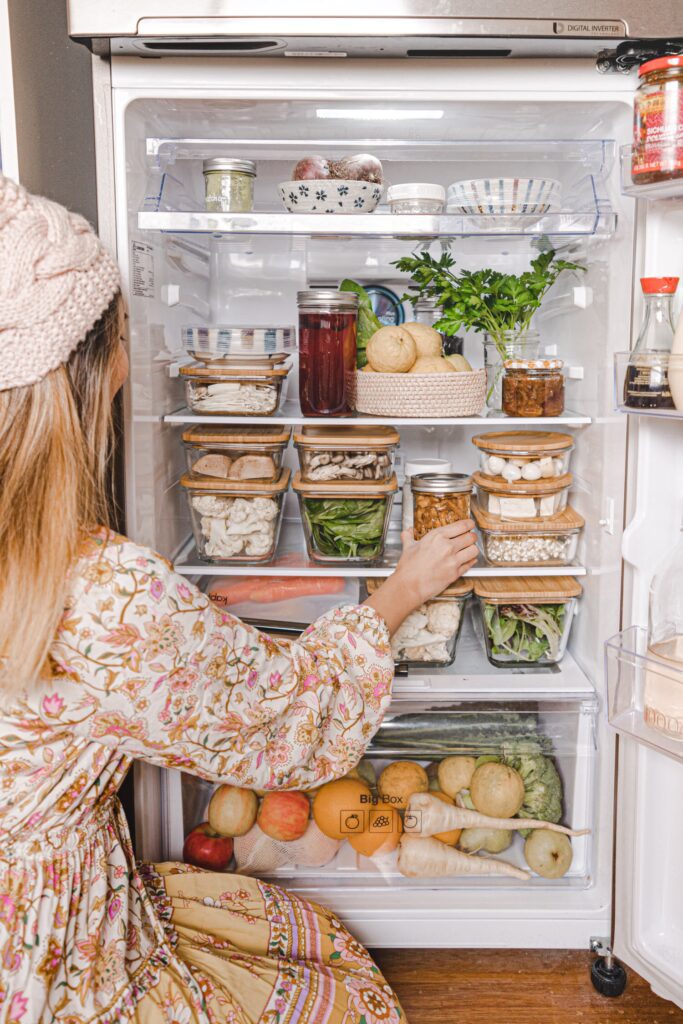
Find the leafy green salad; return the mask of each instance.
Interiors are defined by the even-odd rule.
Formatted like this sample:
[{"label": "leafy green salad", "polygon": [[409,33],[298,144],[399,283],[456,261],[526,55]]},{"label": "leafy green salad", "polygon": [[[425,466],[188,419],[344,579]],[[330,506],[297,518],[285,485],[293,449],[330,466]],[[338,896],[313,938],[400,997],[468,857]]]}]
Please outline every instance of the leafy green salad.
[{"label": "leafy green salad", "polygon": [[380,555],[384,533],[386,500],[378,499],[322,499],[306,498],[303,503],[305,516],[311,531],[315,547],[323,554],[333,556],[371,559]]},{"label": "leafy green salad", "polygon": [[506,655],[517,661],[536,662],[545,657],[549,661],[555,661],[559,656],[565,621],[565,604],[533,605],[520,604],[510,605],[500,605],[484,603],[484,620],[493,655]]}]

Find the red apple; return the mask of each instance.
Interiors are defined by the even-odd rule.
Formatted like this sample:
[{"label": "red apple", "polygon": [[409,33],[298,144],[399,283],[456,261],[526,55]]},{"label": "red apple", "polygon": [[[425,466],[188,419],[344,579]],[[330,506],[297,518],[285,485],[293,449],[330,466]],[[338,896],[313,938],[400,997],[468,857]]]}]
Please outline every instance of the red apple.
[{"label": "red apple", "polygon": [[233,857],[233,838],[223,836],[214,831],[208,822],[202,822],[186,836],[183,848],[183,860],[187,863],[205,869],[215,871],[226,871]]},{"label": "red apple", "polygon": [[268,792],[263,798],[257,817],[257,822],[263,832],[271,838],[282,841],[291,841],[301,838],[307,829],[310,812],[310,805],[308,797],[303,792]]}]

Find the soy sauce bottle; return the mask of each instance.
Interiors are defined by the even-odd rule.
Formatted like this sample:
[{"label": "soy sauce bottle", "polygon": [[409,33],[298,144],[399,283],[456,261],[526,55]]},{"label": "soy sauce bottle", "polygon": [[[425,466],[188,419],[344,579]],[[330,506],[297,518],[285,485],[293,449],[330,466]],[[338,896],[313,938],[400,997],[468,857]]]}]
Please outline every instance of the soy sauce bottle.
[{"label": "soy sauce bottle", "polygon": [[673,297],[679,281],[678,277],[640,278],[644,297],[645,309],[644,318],[638,338],[630,356],[624,384],[624,405],[629,408],[644,409],[672,409],[674,405],[668,379],[668,366],[674,335],[672,308]]}]

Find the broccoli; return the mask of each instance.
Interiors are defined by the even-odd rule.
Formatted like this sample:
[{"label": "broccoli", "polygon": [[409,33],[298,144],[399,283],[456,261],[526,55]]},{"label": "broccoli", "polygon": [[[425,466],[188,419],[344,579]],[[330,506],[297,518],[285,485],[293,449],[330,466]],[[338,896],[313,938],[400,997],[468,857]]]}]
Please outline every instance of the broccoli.
[{"label": "broccoli", "polygon": [[[562,816],[562,785],[560,777],[552,760],[543,754],[541,746],[533,741],[520,740],[504,744],[502,762],[516,770],[522,778],[525,788],[524,802],[516,816],[538,819],[558,824]],[[520,830],[523,836],[528,835],[530,830]]]}]

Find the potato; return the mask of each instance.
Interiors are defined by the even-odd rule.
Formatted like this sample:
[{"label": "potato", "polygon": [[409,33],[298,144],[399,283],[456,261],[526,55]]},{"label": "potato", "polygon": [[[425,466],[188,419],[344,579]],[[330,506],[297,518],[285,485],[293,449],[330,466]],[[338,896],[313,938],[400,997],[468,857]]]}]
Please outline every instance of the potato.
[{"label": "potato", "polygon": [[408,322],[401,325],[403,329],[408,331],[414,339],[416,346],[418,359],[424,357],[432,357],[439,358],[442,354],[442,335],[432,327],[427,325],[415,322]]},{"label": "potato", "polygon": [[445,358],[453,367],[456,371],[461,372],[465,371],[472,372],[472,367],[465,357],[460,354],[452,354],[445,357]]},{"label": "potato", "polygon": [[417,350],[415,342],[409,332],[398,326],[388,325],[375,332],[368,342],[366,352],[369,363],[376,372],[385,373],[403,373],[409,371],[417,359]]},{"label": "potato", "polygon": [[525,790],[523,781],[518,772],[506,765],[489,761],[477,768],[472,777],[469,788],[472,801],[476,810],[490,817],[510,818],[517,814],[524,800]]},{"label": "potato", "polygon": [[412,366],[409,371],[411,373],[418,373],[427,374],[451,372],[455,372],[455,369],[449,361],[441,357],[420,357]]},{"label": "potato", "polygon": [[450,756],[443,759],[438,765],[437,774],[440,789],[450,797],[455,798],[460,791],[468,788],[476,767],[476,758],[465,756]]}]

